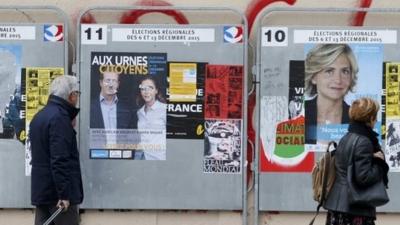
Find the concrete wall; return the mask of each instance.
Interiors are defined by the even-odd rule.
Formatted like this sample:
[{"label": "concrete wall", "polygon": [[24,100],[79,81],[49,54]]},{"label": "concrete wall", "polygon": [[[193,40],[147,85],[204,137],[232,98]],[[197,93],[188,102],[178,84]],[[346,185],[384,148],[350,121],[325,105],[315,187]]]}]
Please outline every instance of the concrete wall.
[{"label": "concrete wall", "polygon": [[[156,225],[188,224],[195,225],[237,225],[242,224],[242,215],[240,212],[222,211],[152,211],[148,210],[119,212],[111,210],[100,211],[96,210],[86,210],[81,216],[81,225],[128,225],[126,224]],[[81,10],[93,6],[115,6],[132,5],[136,2],[133,0],[120,0],[116,1],[94,0],[13,0],[8,1],[2,0],[2,5],[6,4],[17,5],[53,5],[58,7],[65,11],[70,19],[71,24],[69,37],[73,44],[75,43],[76,20]],[[310,213],[269,212],[262,212],[259,217],[259,224],[268,225],[284,225],[307,224],[314,214]],[[252,1],[248,0],[168,0],[168,2],[176,6],[222,6],[231,7],[243,12]],[[0,225],[28,225],[33,224],[33,211],[30,209],[0,209]],[[296,0],[294,5],[297,7],[358,7],[360,0]],[[400,214],[379,214],[377,224],[381,224],[390,225],[399,224],[400,218]],[[387,0],[376,0],[372,2],[371,7],[382,8],[387,8],[400,7],[399,1]],[[252,199],[253,193],[250,193],[249,198],[247,224],[254,224],[253,218],[254,208]],[[325,215],[321,214],[318,218],[315,224],[320,225],[324,224],[324,219]],[[277,6],[289,6],[285,3],[281,2],[270,4],[268,7]],[[373,18],[366,17],[366,23],[374,23]],[[350,21],[351,17],[346,19]]]}]

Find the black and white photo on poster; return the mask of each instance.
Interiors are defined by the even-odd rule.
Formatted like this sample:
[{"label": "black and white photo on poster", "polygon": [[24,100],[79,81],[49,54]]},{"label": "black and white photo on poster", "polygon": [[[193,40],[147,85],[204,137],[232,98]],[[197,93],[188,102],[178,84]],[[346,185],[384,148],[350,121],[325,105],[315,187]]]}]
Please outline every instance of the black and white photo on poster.
[{"label": "black and white photo on poster", "polygon": [[293,119],[301,115],[305,116],[303,111],[302,113],[303,107],[304,85],[304,61],[300,60],[292,60],[288,62],[290,63],[289,77],[289,96],[288,111],[289,119]]},{"label": "black and white photo on poster", "polygon": [[390,171],[396,172],[400,172],[400,121],[398,120],[390,120],[386,121],[386,136],[385,157],[390,169]]},{"label": "black and white photo on poster", "polygon": [[229,119],[224,120],[205,120],[205,144],[203,164],[203,173],[240,173],[241,171],[242,144],[241,129],[241,120]]}]

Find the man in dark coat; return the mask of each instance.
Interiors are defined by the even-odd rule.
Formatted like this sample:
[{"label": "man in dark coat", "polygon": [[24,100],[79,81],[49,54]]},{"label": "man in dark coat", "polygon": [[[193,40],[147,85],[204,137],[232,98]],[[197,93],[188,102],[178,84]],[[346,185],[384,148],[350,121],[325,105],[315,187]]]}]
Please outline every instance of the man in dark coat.
[{"label": "man in dark coat", "polygon": [[35,225],[42,225],[50,216],[54,212],[60,207],[64,208],[63,212],[54,221],[54,225],[79,225],[79,220],[78,209],[77,205],[81,203],[83,199],[83,193],[79,154],[77,146],[76,135],[74,128],[75,118],[80,110],[76,106],[78,101],[79,93],[78,82],[76,77],[65,75],[56,78],[51,84],[50,91],[50,95],[46,106],[34,116],[30,124],[29,138],[31,143],[32,157],[31,192],[31,204],[36,206],[35,219]]}]

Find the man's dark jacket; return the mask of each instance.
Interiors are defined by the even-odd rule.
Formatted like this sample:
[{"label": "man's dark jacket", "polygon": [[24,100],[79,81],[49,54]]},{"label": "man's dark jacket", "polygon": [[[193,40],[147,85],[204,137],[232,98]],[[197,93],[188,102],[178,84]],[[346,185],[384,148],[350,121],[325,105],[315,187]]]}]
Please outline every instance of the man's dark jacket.
[{"label": "man's dark jacket", "polygon": [[76,138],[76,133],[72,125],[72,120],[78,115],[79,110],[60,97],[50,95],[47,105],[40,111],[36,114],[30,124],[30,129],[29,134],[32,152],[31,196],[31,201],[32,205],[56,204],[58,200],[69,200],[71,204],[80,204],[83,199],[83,191],[79,155]]}]

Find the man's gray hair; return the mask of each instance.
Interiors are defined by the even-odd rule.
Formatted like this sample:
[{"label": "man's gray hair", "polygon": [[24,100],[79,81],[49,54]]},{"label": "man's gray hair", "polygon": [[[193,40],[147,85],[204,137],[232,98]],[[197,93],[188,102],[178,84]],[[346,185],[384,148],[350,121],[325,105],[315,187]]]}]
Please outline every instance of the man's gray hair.
[{"label": "man's gray hair", "polygon": [[50,94],[53,95],[63,98],[63,99],[68,101],[69,97],[70,94],[75,91],[79,91],[79,86],[77,78],[75,76],[67,75],[63,75],[54,79],[51,84],[50,89]]}]

